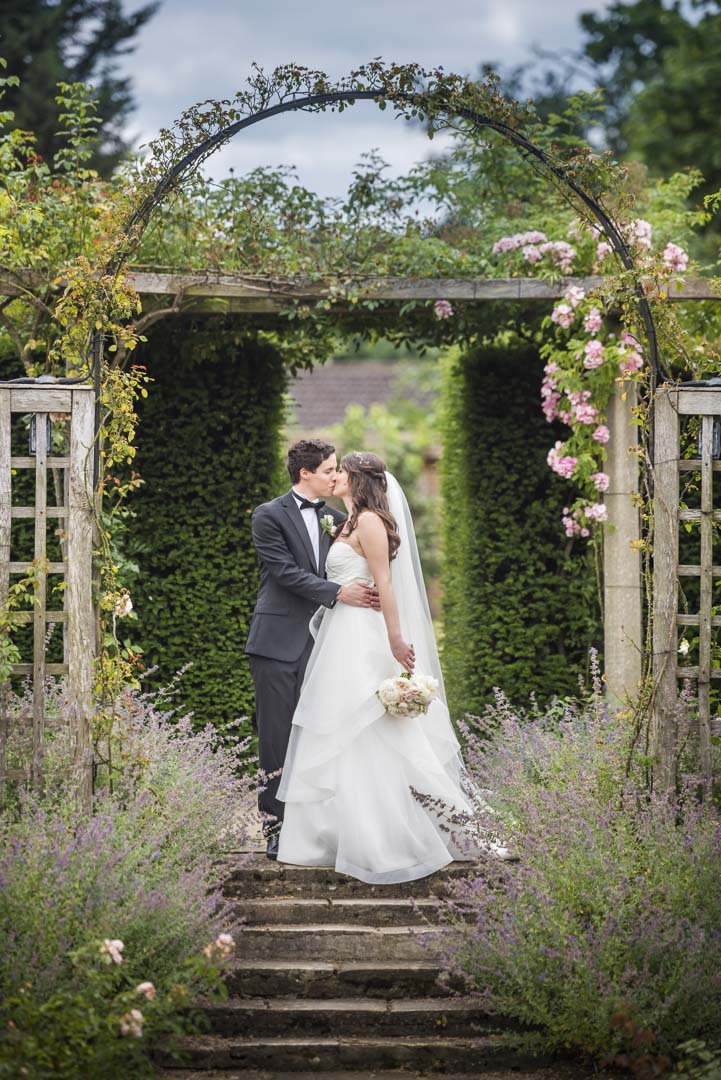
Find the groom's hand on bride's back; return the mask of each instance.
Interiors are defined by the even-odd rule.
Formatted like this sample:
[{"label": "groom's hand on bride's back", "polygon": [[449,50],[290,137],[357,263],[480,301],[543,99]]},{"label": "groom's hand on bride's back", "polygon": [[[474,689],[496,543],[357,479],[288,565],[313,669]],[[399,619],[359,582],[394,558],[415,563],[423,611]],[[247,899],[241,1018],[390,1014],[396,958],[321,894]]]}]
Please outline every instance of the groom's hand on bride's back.
[{"label": "groom's hand on bride's back", "polygon": [[377,589],[369,586],[361,582],[353,582],[342,586],[337,595],[337,601],[353,606],[360,607],[369,607],[380,611],[380,602]]}]

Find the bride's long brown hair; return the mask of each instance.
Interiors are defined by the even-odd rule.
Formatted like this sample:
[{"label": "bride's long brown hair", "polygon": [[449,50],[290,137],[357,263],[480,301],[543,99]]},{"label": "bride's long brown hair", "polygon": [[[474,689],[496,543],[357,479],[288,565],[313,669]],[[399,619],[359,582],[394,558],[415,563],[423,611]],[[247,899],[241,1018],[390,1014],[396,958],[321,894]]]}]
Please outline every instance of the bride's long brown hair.
[{"label": "bride's long brown hair", "polygon": [[376,454],[356,451],[344,456],[340,466],[347,474],[353,507],[344,531],[349,536],[357,526],[358,517],[365,509],[374,512],[383,522],[388,537],[389,561],[394,559],[400,545],[400,539],[397,523],[389,509],[387,493],[386,468],[384,463]]}]

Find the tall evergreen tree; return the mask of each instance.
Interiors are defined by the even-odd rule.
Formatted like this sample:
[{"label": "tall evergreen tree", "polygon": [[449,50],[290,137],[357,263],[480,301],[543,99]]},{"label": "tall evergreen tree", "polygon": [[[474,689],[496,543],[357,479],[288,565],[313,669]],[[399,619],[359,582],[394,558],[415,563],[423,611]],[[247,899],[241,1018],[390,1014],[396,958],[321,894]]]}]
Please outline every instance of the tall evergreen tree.
[{"label": "tall evergreen tree", "polygon": [[58,108],[55,102],[56,83],[81,81],[93,84],[98,106],[98,141],[93,166],[106,176],[128,147],[123,137],[123,124],[134,105],[130,80],[118,73],[118,58],[133,50],[133,38],[159,7],[158,0],[154,0],[131,14],[124,14],[122,0],[1,0],[0,53],[8,62],[7,73],[19,76],[20,85],[7,91],[3,106],[14,111],[17,126],[36,133],[38,154],[50,159],[60,144],[58,137]]}]

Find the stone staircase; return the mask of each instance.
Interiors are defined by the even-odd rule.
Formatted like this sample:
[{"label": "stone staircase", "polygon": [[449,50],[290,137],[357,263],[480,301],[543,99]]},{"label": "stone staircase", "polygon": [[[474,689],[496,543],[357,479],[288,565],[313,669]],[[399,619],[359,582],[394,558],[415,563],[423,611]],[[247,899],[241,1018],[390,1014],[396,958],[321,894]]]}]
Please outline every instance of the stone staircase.
[{"label": "stone staircase", "polygon": [[441,968],[433,956],[434,945],[442,931],[433,924],[434,896],[443,893],[452,879],[469,872],[469,864],[453,864],[428,879],[402,885],[370,886],[323,868],[301,868],[274,863],[258,853],[229,862],[224,893],[236,903],[236,914],[245,921],[226,980],[230,998],[225,1002],[203,1006],[212,1032],[180,1040],[187,1057],[181,1069],[168,1056],[159,1057],[159,1076],[169,1080],[261,1080],[275,1077],[330,1076],[384,1078],[442,1074],[482,1076],[579,1080],[583,1073],[546,1062],[535,1062],[509,1046],[501,1023],[484,1015],[475,999],[458,995],[437,981]]}]

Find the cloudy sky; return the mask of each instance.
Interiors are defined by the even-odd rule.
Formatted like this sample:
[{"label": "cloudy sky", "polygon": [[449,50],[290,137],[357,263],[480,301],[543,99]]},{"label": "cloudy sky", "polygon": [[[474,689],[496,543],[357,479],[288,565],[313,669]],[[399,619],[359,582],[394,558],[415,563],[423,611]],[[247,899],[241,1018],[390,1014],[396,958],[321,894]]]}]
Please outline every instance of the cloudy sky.
[{"label": "cloudy sky", "polygon": [[[198,100],[229,97],[243,85],[253,61],[268,69],[290,61],[341,76],[365,61],[381,55],[385,61],[415,62],[465,74],[475,74],[484,61],[501,71],[530,62],[535,47],[561,52],[579,47],[578,14],[584,11],[603,11],[608,5],[597,0],[422,0],[349,0],[190,0],[163,0],[159,11],[140,33],[136,50],[122,60],[122,68],[132,76],[138,107],[128,128],[137,145],[173,122],[182,109]],[[261,165],[296,164],[301,182],[324,195],[343,194],[360,153],[377,147],[397,174],[428,155],[431,145],[423,134],[368,103],[358,103],[348,114],[289,114],[266,121],[236,137],[230,145],[212,158],[207,170],[215,177],[226,176],[230,167],[241,173]],[[126,4],[130,11],[143,5],[137,0]]]}]

